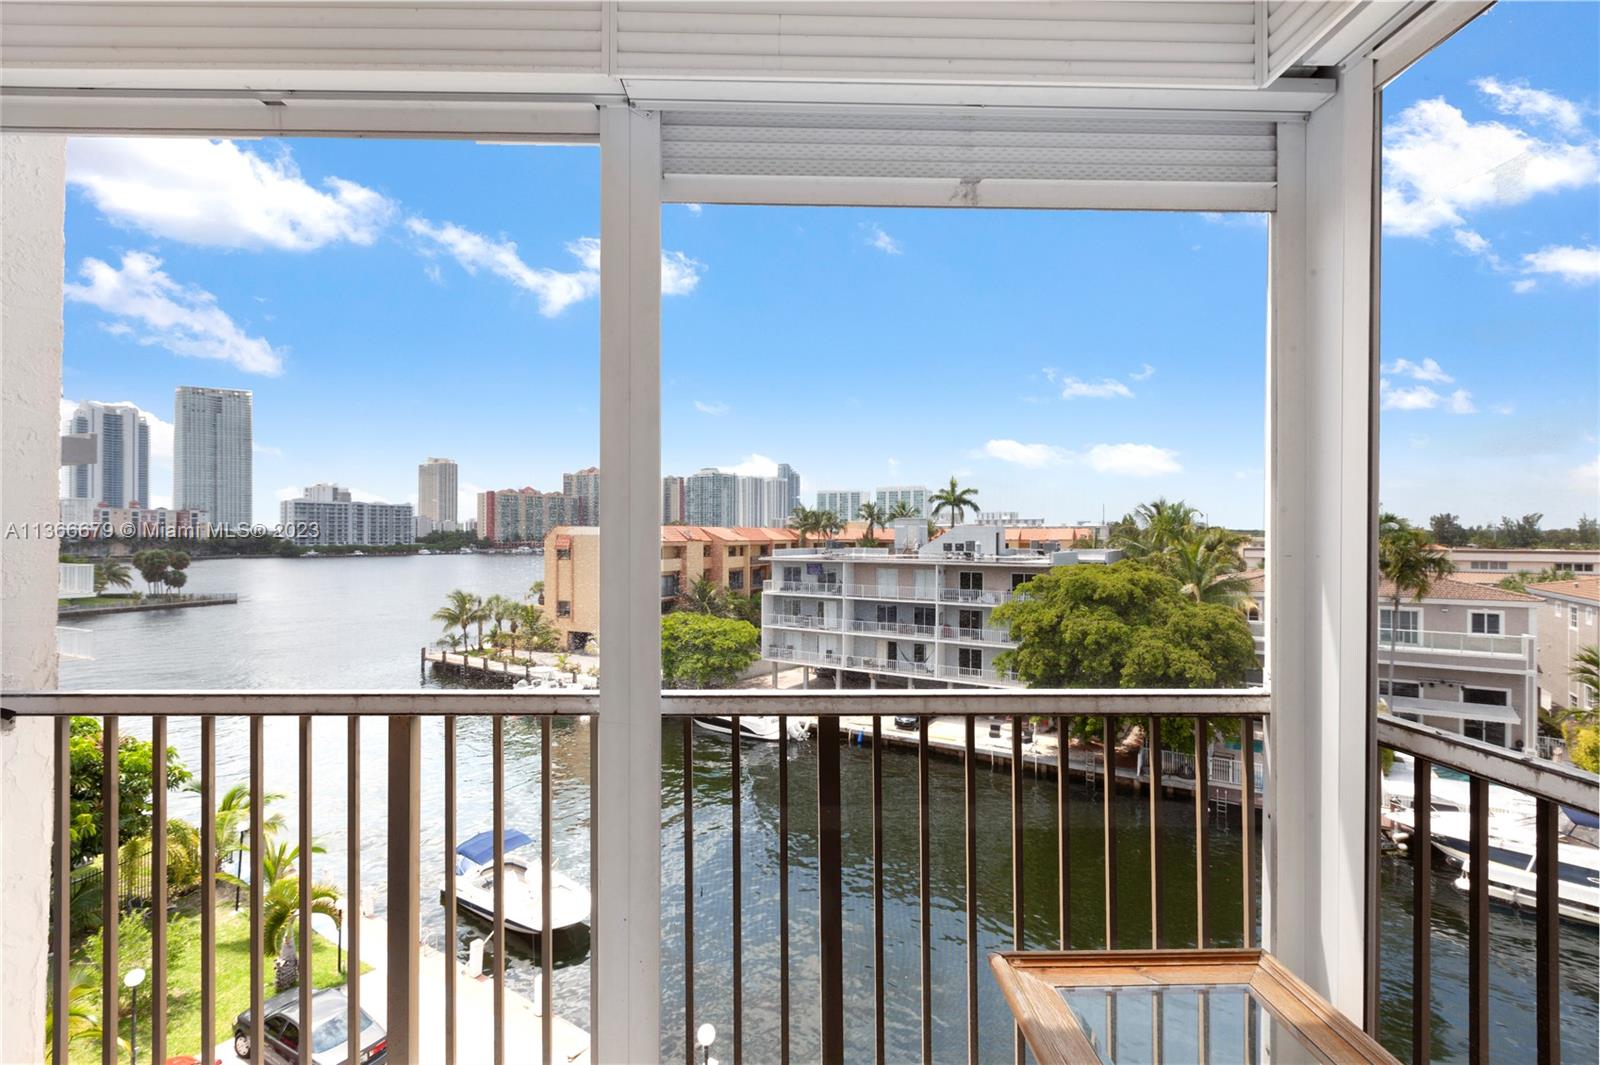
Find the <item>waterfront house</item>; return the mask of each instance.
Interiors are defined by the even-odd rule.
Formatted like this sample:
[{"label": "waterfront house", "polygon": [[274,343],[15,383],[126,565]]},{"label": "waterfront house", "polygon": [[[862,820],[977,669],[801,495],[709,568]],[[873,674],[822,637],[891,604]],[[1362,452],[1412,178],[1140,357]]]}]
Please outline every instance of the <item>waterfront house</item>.
[{"label": "waterfront house", "polygon": [[[595,690],[59,692],[53,621],[60,581],[54,540],[8,536],[0,570],[0,817],[0,1062],[28,1062],[67,1058],[73,974],[67,965],[71,908],[70,714],[99,716],[112,750],[123,718],[147,717],[162,744],[168,717],[200,719],[199,802],[215,807],[215,724],[236,721],[256,809],[264,801],[265,719],[288,719],[299,729],[298,836],[307,871],[342,865],[353,894],[382,897],[382,921],[347,920],[349,968],[379,960],[381,985],[348,981],[351,1053],[360,1053],[361,1010],[382,1014],[390,1062],[534,1058],[619,1063],[740,1057],[754,1016],[785,1058],[889,1060],[883,1034],[891,993],[908,1002],[912,1043],[964,1039],[968,1061],[1023,1055],[1009,1022],[979,1031],[979,1002],[997,994],[982,958],[994,948],[1043,946],[1033,910],[1093,923],[1094,946],[1217,946],[1225,912],[1234,945],[1305,985],[1297,1006],[1330,1031],[1376,1033],[1424,1061],[1447,1024],[1478,1062],[1512,1029],[1527,1060],[1562,1060],[1559,809],[1600,812],[1592,776],[1374,711],[1380,622],[1376,583],[1380,146],[1385,86],[1487,8],[1476,1],[905,4],[526,2],[9,1],[0,7],[0,239],[3,243],[0,524],[49,525],[57,514],[68,136],[397,137],[598,145],[599,256],[576,283],[598,291],[600,515],[588,588],[604,627],[605,682]],[[660,535],[661,484],[663,203],[1255,213],[1269,218],[1262,388],[1266,421],[1262,687],[1246,690],[660,691],[660,621],[667,546],[681,546],[684,579],[736,541]],[[573,722],[593,746],[580,774],[538,773],[538,793],[518,797],[546,813],[556,790],[581,816],[594,915],[586,1017],[556,1018],[549,951],[541,958],[542,1011],[508,1009],[501,949],[487,980],[467,978],[423,940],[421,913],[438,898],[431,875],[451,854],[458,728],[489,745],[496,822],[505,820],[503,777],[531,781],[555,722]],[[1100,748],[1105,792],[1058,789],[1062,813],[1092,804],[1104,848],[1068,872],[1064,826],[1048,869],[1023,866],[1024,843],[1051,830],[1022,818],[1023,759],[978,807],[976,722],[984,717],[1020,752],[1026,719],[1140,724],[1157,745],[1166,719],[1240,736],[1240,784],[1251,792],[1225,893],[1203,803],[1189,859],[1140,843],[1118,852],[1117,774],[1140,773],[1139,833],[1158,827],[1163,757],[1124,767],[1112,742]],[[818,553],[768,562],[785,602],[823,602],[822,620],[877,622],[878,605],[909,605],[938,666],[975,680],[991,665],[983,639],[943,638],[942,625],[983,633],[989,602],[1055,556],[1014,554],[975,527],[891,557]],[[922,885],[936,872],[957,906],[916,912],[913,961],[885,977],[883,921],[868,919],[883,889],[873,789],[842,789],[838,716],[960,721],[963,782],[935,812],[923,790],[893,797],[914,811]],[[1403,909],[1380,906],[1380,751],[1459,771],[1476,799],[1466,896],[1435,935],[1432,879],[1418,865]],[[784,829],[756,840],[741,800],[696,819],[695,758],[666,758],[663,734],[692,754],[694,717],[758,712],[821,719],[817,738],[769,774]],[[1520,964],[1491,966],[1487,811],[1491,783],[1527,794],[1537,809]],[[249,407],[236,400],[223,485],[198,475],[199,429],[179,400],[176,502],[229,525],[250,519]],[[730,874],[727,920],[696,928],[696,862],[710,851],[782,854],[781,919],[746,929],[742,877]],[[82,973],[109,1003],[122,1001],[119,787],[103,787],[102,953]],[[250,923],[251,1011],[240,1020],[247,1046],[263,1047],[263,845],[255,818],[243,921]],[[166,1041],[167,961],[157,950],[145,1000],[156,1060],[188,1052],[210,1061],[234,1019],[206,1009],[195,1048]],[[155,789],[148,928],[157,944],[166,936],[166,791]],[[348,756],[337,779],[311,781],[312,722],[349,718]],[[337,795],[351,802],[348,852],[312,855],[312,811]],[[1010,920],[979,922],[979,858],[1009,873]],[[537,540],[568,515],[497,536],[498,495],[479,496],[478,531],[489,539]],[[99,1017],[103,1061],[117,1062],[132,1017],[112,1007]],[[487,390],[503,383],[464,360],[416,381],[420,393],[449,373]],[[744,979],[775,938],[783,966],[776,987]],[[1532,970],[1527,1008],[1508,1017],[1496,989]],[[1194,905],[1182,944],[1167,916],[1175,878]],[[1411,932],[1407,955],[1378,958],[1382,930],[1398,920]],[[664,786],[683,864],[663,876]],[[987,379],[981,350],[957,376],[973,390],[1016,389]],[[795,408],[845,402],[828,381],[796,393]],[[757,778],[733,744],[716,770],[741,783]],[[362,720],[383,721],[383,756],[361,751]],[[1455,968],[1435,985],[1429,956],[1436,938]],[[363,863],[382,841],[382,883],[363,885]],[[775,364],[756,359],[742,385],[768,388]],[[202,933],[200,987],[215,979],[215,956]],[[215,863],[201,861],[202,901],[216,901]],[[711,1003],[703,975],[715,972],[730,992]],[[1278,1035],[1240,1024],[1246,1048]],[[790,786],[808,816],[790,832]],[[310,934],[298,938],[300,969],[311,966]],[[1119,904],[1131,876],[1139,909]],[[1479,605],[1451,599],[1452,621]],[[805,907],[786,908],[802,877]],[[362,812],[383,822],[364,840]]]},{"label": "waterfront house", "polygon": [[1575,674],[1576,660],[1582,649],[1600,647],[1600,575],[1574,573],[1572,578],[1526,585],[1528,594],[1540,601],[1534,612],[1540,619],[1537,658],[1538,705],[1541,710],[1560,708],[1576,710],[1595,710],[1596,694],[1580,684]]}]

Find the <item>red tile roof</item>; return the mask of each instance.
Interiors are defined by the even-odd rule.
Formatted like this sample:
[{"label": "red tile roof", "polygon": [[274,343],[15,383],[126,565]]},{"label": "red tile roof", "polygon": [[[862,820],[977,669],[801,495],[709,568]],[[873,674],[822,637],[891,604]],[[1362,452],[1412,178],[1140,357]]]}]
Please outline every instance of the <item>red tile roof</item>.
[{"label": "red tile roof", "polygon": [[[1537,602],[1536,597],[1507,590],[1491,585],[1479,585],[1449,578],[1434,580],[1424,600],[1480,601]],[[1379,599],[1393,599],[1394,588],[1391,582],[1380,579],[1378,593]],[[1402,598],[1408,600],[1412,598],[1410,594],[1404,594]]]}]

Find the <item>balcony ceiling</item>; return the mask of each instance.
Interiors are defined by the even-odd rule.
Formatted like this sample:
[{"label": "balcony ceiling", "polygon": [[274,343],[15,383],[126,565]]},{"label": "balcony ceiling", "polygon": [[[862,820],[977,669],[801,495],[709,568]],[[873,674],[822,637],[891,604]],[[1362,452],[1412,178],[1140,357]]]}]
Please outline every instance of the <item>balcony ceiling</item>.
[{"label": "balcony ceiling", "polygon": [[[1386,25],[1408,18],[1427,4],[1396,2],[1164,2],[700,3],[567,3],[341,0],[318,3],[245,0],[173,3],[125,0],[9,0],[0,11],[0,60],[8,87],[186,89],[297,92],[321,90],[517,92],[678,102],[1020,103],[1072,102],[1065,90],[1187,90],[1221,106],[1284,83],[1292,70],[1332,64]],[[1135,96],[1102,93],[1082,98],[1106,102]]]}]

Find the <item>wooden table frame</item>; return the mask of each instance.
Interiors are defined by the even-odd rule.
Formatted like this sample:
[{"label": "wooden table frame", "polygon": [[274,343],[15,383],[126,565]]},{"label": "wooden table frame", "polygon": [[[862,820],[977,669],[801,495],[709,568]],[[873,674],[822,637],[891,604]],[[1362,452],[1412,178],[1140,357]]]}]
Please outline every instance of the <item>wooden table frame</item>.
[{"label": "wooden table frame", "polygon": [[992,971],[1032,1052],[1040,1065],[1098,1065],[1101,1059],[1059,988],[1109,989],[1173,986],[1236,988],[1252,991],[1276,1021],[1293,1032],[1317,1061],[1333,1065],[1355,1062],[1400,1065],[1384,1048],[1267,953],[1256,949],[1174,949],[1050,952],[1004,952],[990,955]]}]

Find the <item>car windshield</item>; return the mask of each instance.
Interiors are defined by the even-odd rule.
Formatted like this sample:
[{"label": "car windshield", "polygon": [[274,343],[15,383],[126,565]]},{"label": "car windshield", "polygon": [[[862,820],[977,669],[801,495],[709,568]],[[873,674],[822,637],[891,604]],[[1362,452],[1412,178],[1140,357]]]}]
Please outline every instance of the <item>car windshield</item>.
[{"label": "car windshield", "polygon": [[[347,1013],[342,1010],[329,1018],[316,1028],[313,1034],[313,1048],[315,1052],[322,1053],[348,1042]],[[364,1044],[369,1035],[369,1030],[373,1025],[372,1019],[362,1010],[361,1021]]]}]

